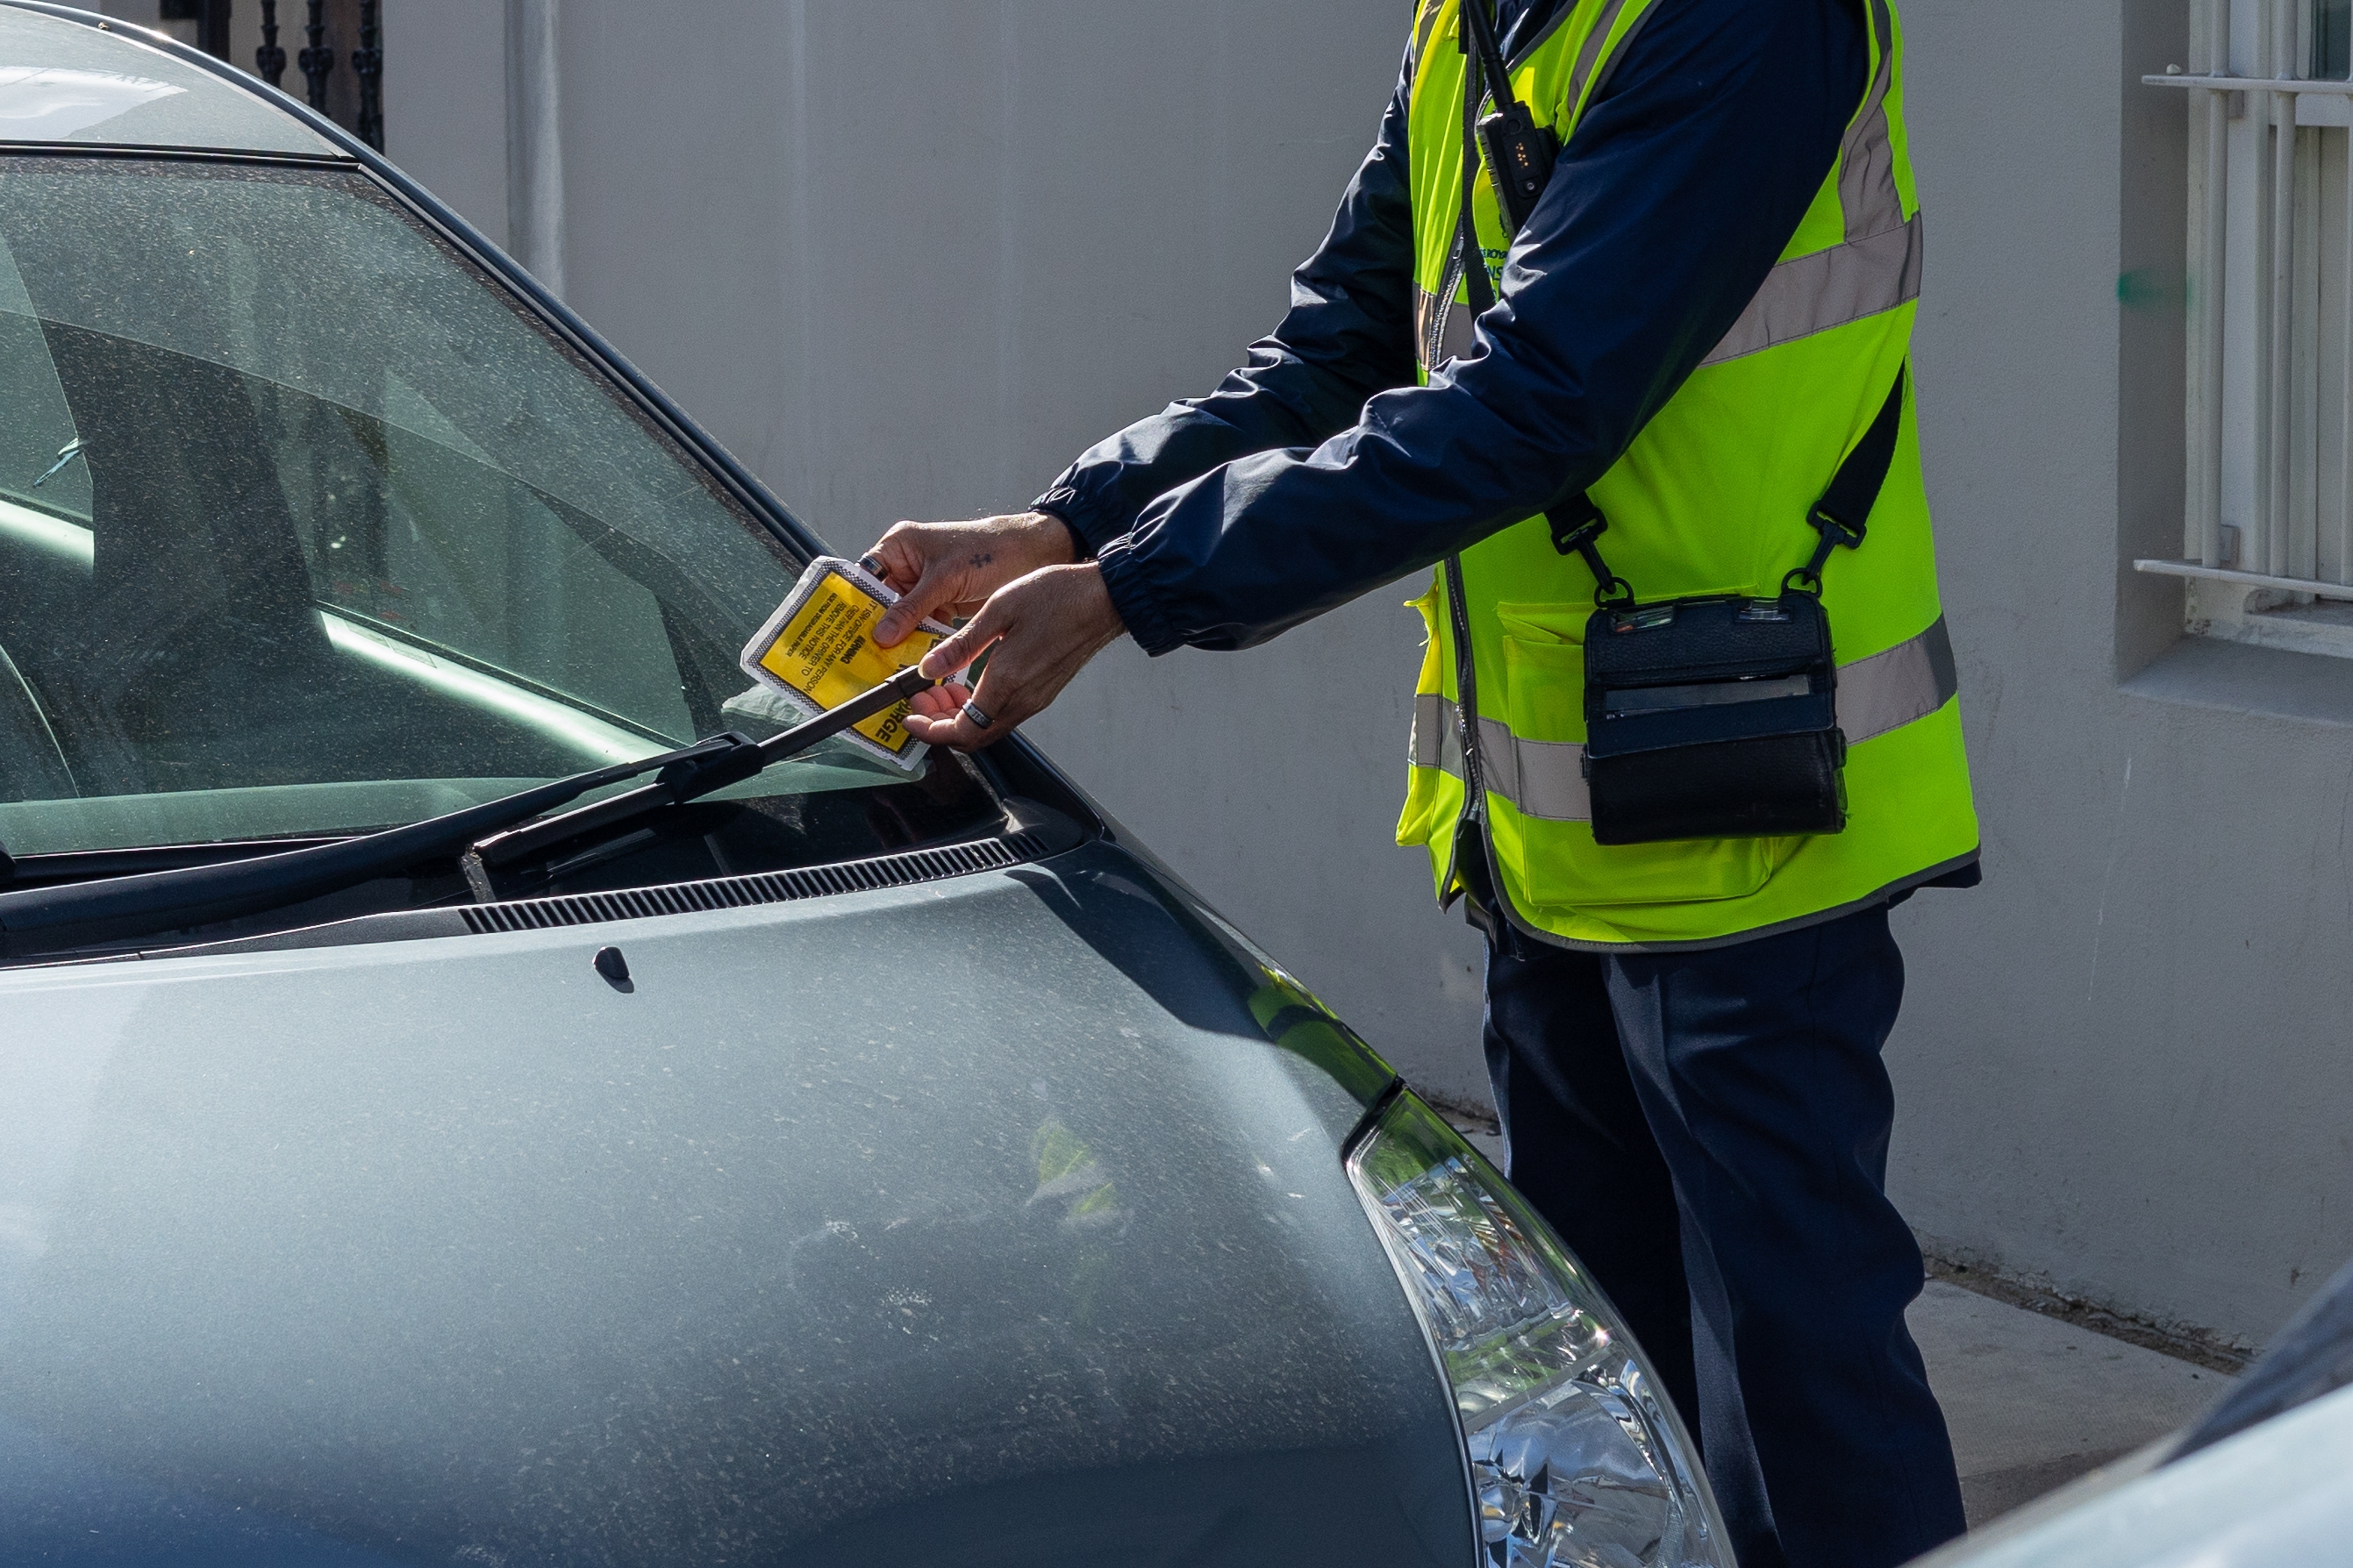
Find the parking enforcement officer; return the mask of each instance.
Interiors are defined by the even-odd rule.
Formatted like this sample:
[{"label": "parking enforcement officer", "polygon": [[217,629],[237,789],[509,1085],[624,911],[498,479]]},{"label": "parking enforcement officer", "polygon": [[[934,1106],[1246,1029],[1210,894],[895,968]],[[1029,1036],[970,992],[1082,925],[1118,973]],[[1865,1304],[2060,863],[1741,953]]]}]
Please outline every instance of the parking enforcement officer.
[{"label": "parking enforcement officer", "polygon": [[[894,527],[874,552],[905,597],[882,641],[934,610],[973,617],[926,665],[945,671],[995,647],[978,689],[927,692],[909,727],[934,743],[977,748],[1045,707],[1092,655],[1124,632],[1148,651],[1245,648],[1409,572],[1432,570],[1401,843],[1427,846],[1440,899],[1464,899],[1489,940],[1485,1047],[1517,1183],[1556,1226],[1625,1313],[1698,1436],[1744,1567],[1896,1564],[1962,1529],[1952,1452],[1903,1314],[1922,1286],[1921,1254],[1883,1190],[1893,1099],[1880,1058],[1904,985],[1887,909],[1920,886],[1973,883],[1978,847],[1905,364],[1920,288],[1921,227],[1904,121],[1902,35],[1894,0],[1504,0],[1492,18],[1508,91],[1495,94],[1458,0],[1424,0],[1381,131],[1320,250],[1295,272],[1285,320],[1210,396],[1178,403],[1089,449],[1024,515]],[[1628,843],[1597,836],[1586,769],[1583,638],[1612,571],[1645,600],[1810,592],[1833,627],[1845,823],[1840,831]],[[1556,136],[1557,164],[1530,180],[1517,228],[1468,127],[1510,99]],[[1826,488],[1877,427],[1894,441],[1883,480],[1844,525],[1822,518]],[[1559,523],[1599,511],[1609,526],[1603,583]]]}]

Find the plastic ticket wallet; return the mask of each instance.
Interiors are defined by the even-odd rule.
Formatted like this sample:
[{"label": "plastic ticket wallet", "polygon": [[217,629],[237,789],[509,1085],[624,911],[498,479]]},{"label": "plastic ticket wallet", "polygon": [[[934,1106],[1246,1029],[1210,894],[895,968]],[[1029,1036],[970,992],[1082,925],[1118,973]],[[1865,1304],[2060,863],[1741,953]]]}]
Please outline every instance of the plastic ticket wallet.
[{"label": "plastic ticket wallet", "polygon": [[[853,562],[821,556],[811,563],[790,594],[742,652],[741,668],[810,717],[854,698],[921,659],[936,644],[951,635],[949,627],[928,618],[897,646],[881,649],[872,642],[872,627],[899,595]],[[917,772],[929,747],[913,737],[903,724],[909,707],[903,702],[846,731],[843,741],[905,772]]]}]

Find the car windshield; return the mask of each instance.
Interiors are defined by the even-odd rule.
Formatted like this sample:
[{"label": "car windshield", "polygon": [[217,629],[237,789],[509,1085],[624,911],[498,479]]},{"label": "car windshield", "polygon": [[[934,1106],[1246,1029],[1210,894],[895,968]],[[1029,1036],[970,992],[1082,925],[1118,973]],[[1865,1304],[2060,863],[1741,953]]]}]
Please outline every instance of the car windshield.
[{"label": "car windshield", "polygon": [[[749,699],[737,653],[800,571],[796,555],[603,373],[361,172],[330,167],[53,154],[0,156],[0,844],[16,856],[354,832],[437,815],[602,763],[647,756],[728,728],[769,733],[788,717]],[[843,793],[871,819],[871,796],[944,796],[835,749],[733,789],[764,802]],[[901,842],[955,826],[934,809]]]}]

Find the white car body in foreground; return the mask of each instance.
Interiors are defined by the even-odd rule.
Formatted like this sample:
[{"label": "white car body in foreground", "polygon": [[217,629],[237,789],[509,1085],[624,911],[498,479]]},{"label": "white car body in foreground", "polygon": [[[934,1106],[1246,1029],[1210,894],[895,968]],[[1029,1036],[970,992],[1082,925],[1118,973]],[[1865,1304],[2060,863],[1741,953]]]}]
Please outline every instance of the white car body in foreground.
[{"label": "white car body in foreground", "polygon": [[1914,1568],[2292,1568],[2353,1563],[2353,1268],[2347,1268],[2283,1332],[2241,1385],[2198,1424],[1926,1558]]}]

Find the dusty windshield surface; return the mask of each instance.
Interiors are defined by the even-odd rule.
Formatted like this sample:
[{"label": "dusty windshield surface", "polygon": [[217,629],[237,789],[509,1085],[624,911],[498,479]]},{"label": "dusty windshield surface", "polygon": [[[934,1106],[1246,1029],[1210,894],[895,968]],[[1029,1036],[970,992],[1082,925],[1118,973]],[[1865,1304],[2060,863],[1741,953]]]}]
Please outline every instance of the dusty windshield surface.
[{"label": "dusty windshield surface", "polygon": [[[757,720],[727,704],[747,688],[735,655],[798,573],[791,553],[593,370],[362,176],[331,170],[49,156],[0,157],[0,844],[15,855],[348,831],[422,818],[586,767],[649,754]],[[754,794],[873,788],[879,779],[844,761],[774,769]]]}]

